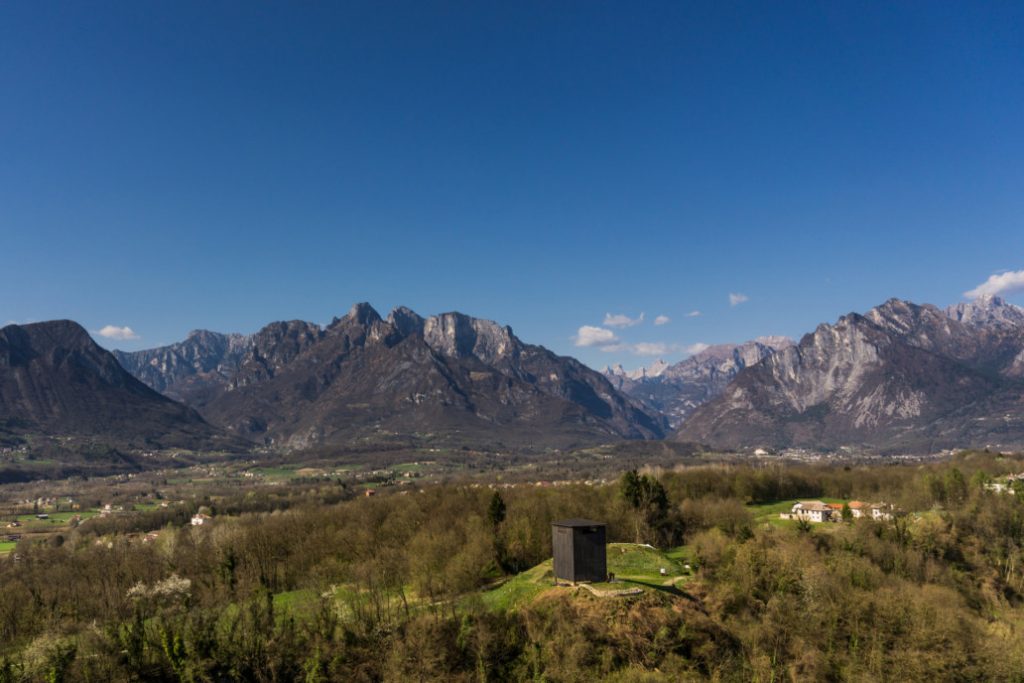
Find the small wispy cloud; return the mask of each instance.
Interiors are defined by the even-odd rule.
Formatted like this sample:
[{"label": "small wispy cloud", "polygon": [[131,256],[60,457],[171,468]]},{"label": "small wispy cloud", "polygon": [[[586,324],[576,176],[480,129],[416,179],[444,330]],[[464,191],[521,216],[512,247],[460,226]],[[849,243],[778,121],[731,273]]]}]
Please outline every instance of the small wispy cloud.
[{"label": "small wispy cloud", "polygon": [[594,326],[585,325],[578,328],[574,341],[575,346],[580,347],[584,347],[601,346],[613,344],[619,340],[613,331],[605,328]]},{"label": "small wispy cloud", "polygon": [[686,314],[686,317],[700,317],[703,313],[699,310],[693,310]]},{"label": "small wispy cloud", "polygon": [[729,293],[729,302],[730,306],[734,307],[738,305],[748,301],[749,297],[742,293]]},{"label": "small wispy cloud", "polygon": [[674,354],[694,355],[710,347],[706,343],[697,343],[686,346],[674,343],[654,342],[642,342],[632,343],[617,342],[598,345],[600,351],[608,353],[628,353],[632,355],[648,357],[658,356],[663,358]]},{"label": "small wispy cloud", "polygon": [[984,296],[993,296],[1009,294],[1024,291],[1024,270],[1017,271],[1005,271],[991,275],[987,280],[976,287],[964,293],[965,298],[975,299]]},{"label": "small wispy cloud", "polygon": [[105,338],[120,341],[137,340],[141,337],[133,331],[131,327],[125,326],[106,325],[96,333]]},{"label": "small wispy cloud", "polygon": [[641,342],[632,345],[631,352],[636,355],[645,356],[664,356],[673,353],[675,349],[670,345],[658,342]]},{"label": "small wispy cloud", "polygon": [[654,326],[660,326],[665,325],[671,321],[670,317],[663,315],[658,315],[654,320]]},{"label": "small wispy cloud", "polygon": [[606,313],[603,323],[605,326],[622,328],[631,327],[638,325],[644,321],[645,314],[643,312],[636,318],[631,318],[627,315],[623,314],[616,314]]}]

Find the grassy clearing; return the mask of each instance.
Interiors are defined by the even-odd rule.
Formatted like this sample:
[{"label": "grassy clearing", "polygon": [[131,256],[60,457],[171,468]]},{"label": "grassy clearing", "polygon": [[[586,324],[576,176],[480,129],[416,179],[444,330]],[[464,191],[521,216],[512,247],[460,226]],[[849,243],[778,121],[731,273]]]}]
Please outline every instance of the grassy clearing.
[{"label": "grassy clearing", "polygon": [[310,589],[302,589],[278,593],[273,596],[273,603],[275,610],[288,611],[297,616],[308,611],[316,603],[317,597],[316,593]]},{"label": "grassy clearing", "polygon": [[552,561],[548,560],[536,566],[513,577],[498,587],[484,592],[482,598],[485,606],[494,611],[505,611],[518,608],[530,602],[541,593],[554,587],[553,580]]},{"label": "grassy clearing", "polygon": [[[789,513],[793,505],[802,500],[819,500],[825,503],[836,503],[840,504],[849,501],[839,498],[822,497],[824,498],[811,498],[795,499],[759,505],[748,505],[747,507],[754,516],[755,523],[762,524],[769,524],[776,527],[790,529],[795,529],[799,526],[797,520],[779,518],[781,513]],[[811,528],[822,530],[834,530],[836,526],[829,524],[813,524]]]},{"label": "grassy clearing", "polygon": [[282,466],[284,467],[257,467],[250,470],[266,479],[279,480],[295,478],[296,474],[296,467]]},{"label": "grassy clearing", "polygon": [[[607,549],[608,571],[615,574],[616,578],[630,579],[662,583],[667,577],[682,575],[682,569],[681,564],[661,551],[650,547],[632,544],[609,544]],[[666,570],[665,576],[661,574],[661,568]]]},{"label": "grassy clearing", "polygon": [[68,525],[71,519],[75,517],[80,517],[83,521],[87,519],[99,515],[98,511],[68,511],[64,512],[47,513],[48,519],[38,519],[34,514],[20,515],[17,518],[21,525],[20,531],[35,531],[52,530],[56,527],[62,527]]},{"label": "grassy clearing", "polygon": [[[592,585],[600,590],[612,591],[637,587],[647,590],[675,590],[675,586],[687,579],[682,566],[688,556],[688,549],[684,546],[665,552],[641,545],[612,543],[607,546],[607,564],[609,572],[615,574],[617,581],[613,583],[602,582]],[[485,605],[492,610],[504,610],[515,609],[529,603],[542,593],[554,588],[552,560],[548,560],[510,579],[496,588],[483,592],[482,598]],[[666,571],[665,576],[660,572],[663,567]]]},{"label": "grassy clearing", "polygon": [[17,542],[13,541],[0,541],[0,555],[5,555],[11,552],[16,548]]},{"label": "grassy clearing", "polygon": [[756,505],[748,505],[747,508],[754,516],[756,522],[783,521],[778,516],[782,513],[789,513],[794,505],[802,500],[819,500],[825,503],[840,503],[848,502],[843,499],[837,498],[805,498],[803,499],[795,499],[764,504]]}]

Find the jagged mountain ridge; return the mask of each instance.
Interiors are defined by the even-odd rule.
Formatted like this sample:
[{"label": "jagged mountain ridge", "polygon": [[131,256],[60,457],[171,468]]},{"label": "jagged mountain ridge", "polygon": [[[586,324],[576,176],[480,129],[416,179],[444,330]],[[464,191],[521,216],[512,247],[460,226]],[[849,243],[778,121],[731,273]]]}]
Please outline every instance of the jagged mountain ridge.
[{"label": "jagged mountain ridge", "polygon": [[237,445],[237,440],[229,439],[205,422],[195,411],[156,392],[125,371],[112,354],[98,346],[81,326],[67,319],[23,325],[10,325],[0,329],[0,422],[8,433],[98,437],[108,442],[136,446],[193,447],[212,448]]},{"label": "jagged mountain ridge", "polygon": [[888,451],[927,451],[975,445],[1018,445],[1024,443],[1024,406],[1022,402],[1021,359],[1024,348],[1024,310],[992,296],[945,309],[892,299],[862,315],[851,313],[804,336],[797,345],[774,354],[740,372],[722,394],[696,410],[673,437],[729,448],[754,446],[828,448],[852,446]]},{"label": "jagged mountain ridge", "polygon": [[[498,442],[544,446],[595,442],[621,438],[660,438],[668,424],[620,393],[602,376],[575,360],[520,341],[507,326],[453,312],[425,318],[406,308],[396,308],[385,320],[367,304],[358,304],[323,329],[309,322],[274,323],[249,337],[231,372],[210,376],[197,371],[185,379],[168,380],[168,387],[206,381],[206,388],[186,395],[208,420],[254,440],[292,449],[370,442],[407,437],[472,442]],[[156,358],[167,352],[161,349],[135,353]]]},{"label": "jagged mountain ridge", "polygon": [[202,395],[213,387],[225,385],[237,370],[240,360],[250,346],[252,337],[238,334],[223,334],[206,330],[193,330],[183,341],[167,346],[137,352],[111,351],[119,363],[134,376],[155,390],[173,399],[192,404],[203,402]]},{"label": "jagged mountain ridge", "polygon": [[785,337],[761,337],[738,345],[724,344],[711,346],[677,363],[670,365],[659,359],[650,367],[627,373],[619,366],[604,369],[604,373],[615,386],[637,400],[665,415],[673,427],[677,427],[699,406],[721,393],[741,369],[757,363],[778,350],[793,345],[793,341]]}]

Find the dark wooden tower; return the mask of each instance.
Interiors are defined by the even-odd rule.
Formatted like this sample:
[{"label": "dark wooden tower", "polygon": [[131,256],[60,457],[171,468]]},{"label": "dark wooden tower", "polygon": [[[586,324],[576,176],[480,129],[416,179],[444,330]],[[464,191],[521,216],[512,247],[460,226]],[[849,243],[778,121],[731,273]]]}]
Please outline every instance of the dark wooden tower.
[{"label": "dark wooden tower", "polygon": [[552,523],[553,558],[555,580],[561,579],[576,582],[602,582],[607,580],[606,527],[604,523],[583,519],[566,519]]}]

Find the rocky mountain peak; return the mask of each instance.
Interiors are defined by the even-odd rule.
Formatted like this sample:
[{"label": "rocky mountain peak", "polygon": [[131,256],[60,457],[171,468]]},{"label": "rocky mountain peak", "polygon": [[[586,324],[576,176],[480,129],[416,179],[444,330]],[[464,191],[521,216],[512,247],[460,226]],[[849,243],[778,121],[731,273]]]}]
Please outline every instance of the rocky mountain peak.
[{"label": "rocky mountain peak", "polygon": [[621,364],[617,364],[613,366],[606,366],[602,371],[602,373],[609,377],[625,377],[627,374],[625,370]]},{"label": "rocky mountain peak", "polygon": [[383,321],[377,311],[368,302],[360,302],[353,305],[345,317],[348,321],[357,323],[363,325],[370,325],[377,322]]},{"label": "rocky mountain peak", "polygon": [[388,316],[386,322],[391,325],[404,337],[412,335],[422,334],[424,329],[424,318],[405,306],[399,306],[391,311]]},{"label": "rocky mountain peak", "polygon": [[1024,326],[1024,308],[1012,304],[997,296],[989,295],[984,295],[969,302],[962,302],[951,306],[946,309],[946,314],[953,319],[968,325],[979,326],[1009,326],[1013,327]]},{"label": "rocky mountain peak", "polygon": [[663,374],[670,366],[668,362],[662,359],[658,359],[647,368],[645,370],[645,375],[649,377],[657,377]]},{"label": "rocky mountain peak", "polygon": [[[849,313],[832,324],[822,324],[792,348],[776,352],[762,362],[739,373],[723,393],[694,412],[681,427],[680,437],[722,447],[764,444],[821,448],[856,445],[933,450],[939,448],[985,443],[990,439],[1021,438],[1014,432],[1020,392],[1013,379],[1024,374],[1024,342],[1015,324],[1017,308],[992,300],[959,304],[944,311],[933,305],[891,299],[861,315]],[[990,413],[999,413],[999,422],[989,421]]]},{"label": "rocky mountain peak", "polygon": [[796,343],[793,339],[787,336],[777,335],[758,336],[752,341],[776,350],[780,350],[792,346]]},{"label": "rocky mountain peak", "polygon": [[509,327],[500,325],[492,321],[479,319],[455,312],[451,312],[429,317],[424,323],[423,334],[427,344],[444,355],[459,358],[474,356],[487,363],[493,363],[514,353],[520,345]]}]

